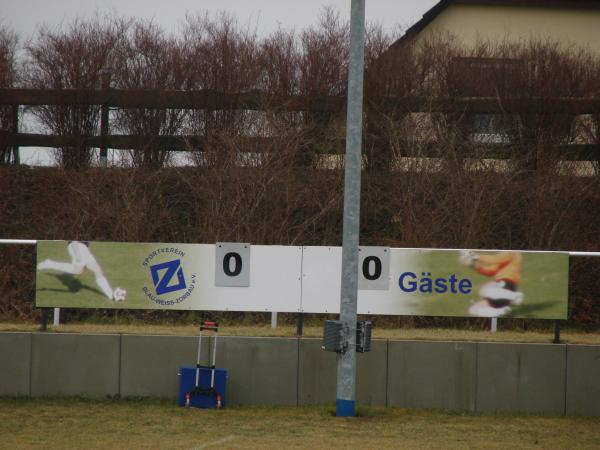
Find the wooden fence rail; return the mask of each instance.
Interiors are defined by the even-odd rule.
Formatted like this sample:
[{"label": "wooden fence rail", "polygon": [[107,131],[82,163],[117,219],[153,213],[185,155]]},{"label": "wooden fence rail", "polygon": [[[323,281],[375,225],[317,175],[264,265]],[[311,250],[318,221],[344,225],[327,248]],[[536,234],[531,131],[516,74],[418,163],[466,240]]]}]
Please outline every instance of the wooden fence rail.
[{"label": "wooden fence rail", "polygon": [[[55,148],[76,147],[107,148],[120,150],[139,149],[149,149],[179,151],[208,151],[217,147],[220,143],[198,136],[156,136],[152,137],[136,135],[80,136],[34,134],[26,133],[12,133],[0,131],[0,147],[38,147]],[[519,149],[506,144],[498,143],[485,143],[463,150],[462,157],[480,157],[499,159],[509,159],[519,154]],[[600,146],[590,144],[566,144],[560,146],[561,160],[572,161],[587,161],[600,159]],[[273,139],[263,137],[238,137],[233,139],[238,147],[247,152],[263,153],[273,150]],[[402,150],[402,156],[413,157],[440,157],[440,148],[433,143],[421,145],[417,148],[407,148]],[[345,143],[341,138],[327,143],[326,147],[321,148],[320,153],[337,154],[344,154]]]},{"label": "wooden fence rail", "polygon": [[[192,135],[170,136],[118,135],[96,136],[56,135],[22,133],[12,133],[0,131],[0,146],[39,147],[61,148],[68,147],[86,147],[99,148],[104,147],[123,150],[141,148],[151,148],[160,150],[193,151],[204,151],[210,148],[211,141],[203,137]],[[240,147],[247,151],[262,152],[273,140],[269,138],[257,137],[240,137],[235,138]],[[218,141],[213,141],[215,145]]]},{"label": "wooden fence rail", "polygon": [[[12,123],[9,129],[0,130],[0,153],[5,163],[14,154],[13,162],[18,162],[18,147],[100,147],[100,158],[106,158],[108,148],[117,149],[153,148],[159,150],[205,150],[210,147],[210,142],[200,136],[145,136],[108,134],[109,108],[126,109],[147,109],[218,110],[245,110],[283,112],[306,112],[339,114],[345,111],[345,98],[333,96],[283,96],[257,91],[231,94],[209,90],[189,91],[149,90],[125,90],[104,88],[100,89],[0,89],[0,107],[12,109]],[[370,98],[366,95],[366,114],[404,114],[416,112],[474,114],[556,114],[565,115],[600,114],[600,98],[530,98],[526,99],[481,97],[473,98],[435,98],[413,97],[391,98]],[[96,136],[49,135],[41,134],[19,133],[18,114],[20,106],[31,107],[49,106],[62,107],[73,107],[100,106],[100,134]],[[600,145],[562,145],[560,158],[566,160],[600,160]],[[505,159],[513,157],[519,150],[508,144],[480,144],[475,156]],[[268,151],[270,138],[241,137],[236,140],[245,151]],[[439,156],[439,150],[433,145],[425,145],[418,149],[405,149],[405,156]],[[329,144],[328,153],[343,153],[344,141],[334,141]]]},{"label": "wooden fence rail", "polygon": [[90,89],[0,89],[0,105],[40,106],[44,105],[65,106],[82,105],[80,106],[105,105],[114,108],[181,109],[202,109],[215,110],[226,109],[249,110],[323,111],[341,111],[345,105],[345,99],[341,97],[309,96],[280,96],[256,91],[245,93],[229,94],[210,90],[188,91],[150,90]]},{"label": "wooden fence rail", "polygon": [[[335,112],[344,111],[346,98],[333,96],[282,96],[256,91],[232,94],[209,90],[191,91],[96,89],[0,89],[0,105],[40,106],[45,105],[61,106],[88,105],[105,105],[112,108],[183,109],[201,109],[216,110],[225,109],[248,110],[322,111]],[[371,107],[383,111],[422,112],[451,112],[462,111],[468,113],[534,113],[547,112],[549,107],[563,114],[600,114],[600,98],[526,98],[467,97],[445,98],[407,97],[394,98],[388,97],[370,98],[366,95],[365,100],[367,108]]]}]

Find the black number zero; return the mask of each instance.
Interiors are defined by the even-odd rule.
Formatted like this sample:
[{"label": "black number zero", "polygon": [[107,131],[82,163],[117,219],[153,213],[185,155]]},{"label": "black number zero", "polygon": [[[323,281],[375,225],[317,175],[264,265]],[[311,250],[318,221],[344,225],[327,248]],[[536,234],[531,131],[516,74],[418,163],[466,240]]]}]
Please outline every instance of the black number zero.
[{"label": "black number zero", "polygon": [[[223,270],[225,274],[231,277],[237,276],[241,273],[242,269],[242,258],[238,253],[234,252],[229,252],[224,256],[223,261]],[[235,263],[234,269],[232,271],[230,267],[232,257],[234,259]]]},{"label": "black number zero", "polygon": [[[363,275],[367,280],[372,281],[376,280],[381,277],[382,269],[382,263],[379,257],[373,256],[367,256],[363,261],[362,267]],[[372,261],[374,264],[374,270],[372,274],[370,271],[370,265]]]}]

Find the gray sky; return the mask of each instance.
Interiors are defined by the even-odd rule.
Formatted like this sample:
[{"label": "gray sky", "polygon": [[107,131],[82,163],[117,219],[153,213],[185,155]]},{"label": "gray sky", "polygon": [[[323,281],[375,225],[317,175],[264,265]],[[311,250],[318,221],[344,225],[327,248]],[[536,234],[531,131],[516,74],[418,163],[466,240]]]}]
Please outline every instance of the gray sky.
[{"label": "gray sky", "polygon": [[[267,34],[279,27],[301,29],[315,22],[323,6],[330,5],[338,9],[344,18],[349,18],[351,0],[303,0],[299,1],[285,0],[186,0],[0,0],[0,21],[14,29],[24,39],[30,37],[38,24],[45,23],[52,26],[57,26],[76,17],[88,17],[96,11],[103,12],[115,12],[118,16],[152,19],[167,31],[175,31],[187,12],[194,14],[203,11],[215,12],[223,10],[234,13],[241,23],[248,23],[255,25],[259,34]],[[379,22],[389,30],[400,24],[403,29],[417,21],[438,0],[366,0],[366,13],[368,21]]]}]

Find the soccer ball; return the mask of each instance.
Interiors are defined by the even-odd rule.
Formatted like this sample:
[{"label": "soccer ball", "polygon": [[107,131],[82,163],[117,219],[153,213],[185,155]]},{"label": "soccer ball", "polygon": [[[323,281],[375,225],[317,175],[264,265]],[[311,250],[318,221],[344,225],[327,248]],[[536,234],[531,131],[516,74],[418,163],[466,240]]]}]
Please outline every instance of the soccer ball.
[{"label": "soccer ball", "polygon": [[117,302],[121,302],[125,300],[127,292],[126,291],[126,290],[119,287],[118,287],[114,290],[113,295],[113,299]]},{"label": "soccer ball", "polygon": [[473,266],[478,257],[476,253],[470,250],[459,250],[459,262],[464,265],[467,266]]}]

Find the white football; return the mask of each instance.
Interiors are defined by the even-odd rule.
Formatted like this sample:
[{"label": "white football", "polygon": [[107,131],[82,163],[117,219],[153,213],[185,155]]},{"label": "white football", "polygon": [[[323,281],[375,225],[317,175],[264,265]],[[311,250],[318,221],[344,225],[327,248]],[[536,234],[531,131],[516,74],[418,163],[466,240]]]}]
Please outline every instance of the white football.
[{"label": "white football", "polygon": [[470,250],[459,250],[459,262],[464,265],[467,266],[471,266],[477,258],[477,257],[476,253]]},{"label": "white football", "polygon": [[126,290],[119,287],[118,287],[114,290],[113,295],[113,297],[116,302],[120,302],[125,300],[127,294]]}]

